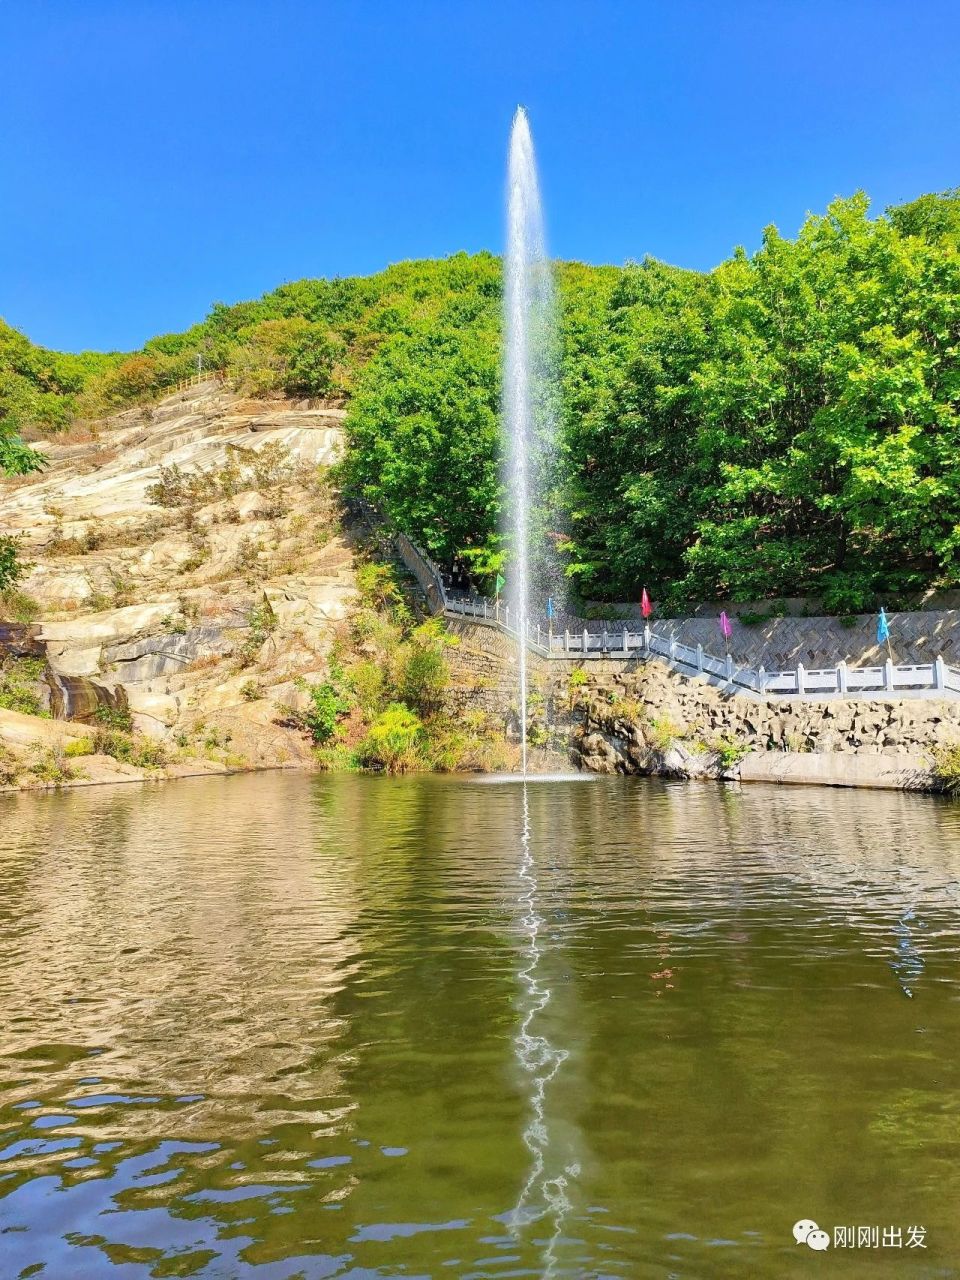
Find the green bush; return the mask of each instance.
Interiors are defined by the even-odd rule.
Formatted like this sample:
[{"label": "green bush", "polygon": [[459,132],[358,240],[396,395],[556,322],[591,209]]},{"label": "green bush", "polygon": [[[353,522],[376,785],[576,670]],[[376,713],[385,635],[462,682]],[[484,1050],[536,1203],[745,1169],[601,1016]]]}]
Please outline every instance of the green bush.
[{"label": "green bush", "polygon": [[391,566],[373,562],[367,562],[358,566],[355,575],[355,581],[362,605],[369,609],[383,609],[391,607],[400,600],[401,594],[395,580]]},{"label": "green bush", "polygon": [[422,762],[419,751],[424,739],[424,726],[419,717],[407,707],[400,703],[391,703],[375,720],[357,751],[357,758],[365,767],[381,769],[394,773],[405,772],[418,767]]},{"label": "green bush", "polygon": [[336,687],[328,681],[310,688],[310,706],[304,714],[304,720],[315,742],[319,744],[325,743],[334,733],[339,716],[346,710],[346,705]]},{"label": "green bush", "polygon": [[22,658],[18,659],[5,655],[0,661],[0,707],[33,716],[48,716],[41,696],[36,687],[37,683],[42,679],[45,669],[45,662],[41,659]]},{"label": "green bush", "polygon": [[713,749],[717,755],[720,766],[725,770],[740,762],[748,752],[747,746],[731,739],[721,738],[714,743]]},{"label": "green bush", "polygon": [[380,663],[366,658],[352,665],[348,673],[349,685],[358,705],[365,714],[374,716],[381,710],[388,681],[388,674]]},{"label": "green bush", "polygon": [[938,748],[934,753],[934,761],[933,774],[941,789],[951,795],[960,795],[960,744],[954,746]]},{"label": "green bush", "polygon": [[129,708],[124,705],[115,707],[105,704],[100,704],[94,713],[94,719],[97,725],[110,729],[128,733],[132,730],[132,716]]},{"label": "green bush", "polygon": [[7,593],[24,574],[24,567],[18,558],[18,543],[16,539],[5,535],[0,535],[0,592]]},{"label": "green bush", "polygon": [[442,623],[437,620],[431,620],[415,629],[401,650],[397,686],[400,699],[422,716],[434,715],[442,706],[444,694],[450,680],[450,671],[444,653],[445,647],[453,643],[453,638],[445,633]]},{"label": "green bush", "polygon": [[681,736],[682,730],[667,717],[651,718],[650,727],[654,745],[661,752],[667,751],[676,740]]}]

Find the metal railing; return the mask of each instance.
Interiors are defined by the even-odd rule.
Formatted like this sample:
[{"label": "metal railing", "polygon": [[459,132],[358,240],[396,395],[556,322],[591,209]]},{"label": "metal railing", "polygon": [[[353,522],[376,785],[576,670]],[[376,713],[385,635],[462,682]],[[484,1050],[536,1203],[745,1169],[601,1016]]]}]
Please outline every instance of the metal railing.
[{"label": "metal railing", "polygon": [[[677,669],[707,676],[737,691],[742,690],[757,695],[845,696],[884,693],[916,694],[928,691],[948,697],[960,696],[960,670],[945,663],[939,655],[931,663],[896,664],[889,660],[880,665],[857,667],[841,662],[835,667],[809,669],[798,663],[795,668],[767,671],[738,665],[729,653],[722,658],[705,652],[701,644],[694,647],[657,635],[648,624],[636,631],[623,624],[560,631],[527,619],[525,640],[528,649],[545,659],[636,659],[662,658]],[[404,533],[391,536],[395,551],[422,588],[432,612],[491,626],[519,638],[519,629],[506,604],[477,595],[460,595],[448,590],[439,568]],[[355,503],[377,533],[384,533],[383,521],[365,501]]]}]

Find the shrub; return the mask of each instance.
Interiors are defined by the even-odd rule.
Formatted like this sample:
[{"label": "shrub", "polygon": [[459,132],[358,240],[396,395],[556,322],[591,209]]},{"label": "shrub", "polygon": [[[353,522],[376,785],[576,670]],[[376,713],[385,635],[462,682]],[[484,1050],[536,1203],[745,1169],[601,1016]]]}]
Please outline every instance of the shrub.
[{"label": "shrub", "polygon": [[255,659],[259,651],[277,624],[276,614],[265,596],[260,603],[249,608],[246,619],[249,632],[238,652],[238,656],[241,667],[249,666]]},{"label": "shrub", "polygon": [[581,692],[588,683],[588,676],[586,670],[582,667],[577,667],[570,674],[567,682],[569,707],[573,708],[581,700]]},{"label": "shrub", "polygon": [[667,717],[651,719],[650,726],[655,747],[661,751],[666,751],[681,734],[681,729]]},{"label": "shrub", "polygon": [[165,767],[168,761],[166,748],[162,741],[139,735],[134,735],[133,746],[130,762],[137,767],[148,769]]},{"label": "shrub", "polygon": [[80,757],[93,754],[95,750],[95,743],[93,738],[80,738],[71,740],[65,745],[63,755],[68,758]]},{"label": "shrub", "polygon": [[0,787],[15,786],[20,770],[20,763],[17,758],[4,744],[0,742]]},{"label": "shrub", "polygon": [[436,713],[442,704],[444,693],[449,683],[450,673],[443,651],[445,646],[453,642],[453,638],[445,636],[442,623],[434,619],[416,628],[400,655],[400,665],[397,683],[400,698],[420,714],[426,716]]},{"label": "shrub", "polygon": [[100,704],[94,714],[94,719],[97,725],[110,729],[129,733],[132,729],[132,717],[128,707],[124,706],[113,707],[107,704]]},{"label": "shrub", "polygon": [[110,727],[101,727],[96,730],[93,741],[94,750],[99,754],[106,755],[139,768],[163,768],[167,762],[167,752],[163,743],[145,736]]},{"label": "shrub", "polygon": [[376,715],[382,708],[387,677],[382,665],[373,661],[365,659],[353,665],[348,674],[349,685],[360,708],[369,715]]},{"label": "shrub", "polygon": [[391,703],[377,718],[371,726],[366,737],[357,750],[357,758],[365,767],[378,768],[394,773],[405,772],[417,767],[422,763],[418,750],[424,738],[424,727],[419,717],[407,707],[400,703]]},{"label": "shrub", "polygon": [[309,694],[310,703],[307,709],[296,713],[297,720],[310,732],[314,742],[318,745],[326,744],[334,734],[340,717],[350,708],[339,687],[338,672],[335,668],[331,673],[335,678],[316,685],[310,685],[305,681],[297,681],[297,686]]},{"label": "shrub", "polygon": [[250,578],[254,576],[259,567],[261,555],[264,549],[261,541],[249,535],[243,535],[237,545],[236,551],[230,563],[230,570],[237,575]]},{"label": "shrub", "polygon": [[934,777],[942,790],[952,795],[960,795],[960,744],[952,746],[939,748],[934,752],[934,764],[933,771]]},{"label": "shrub", "polygon": [[0,591],[7,592],[23,575],[25,567],[18,557],[18,540],[3,534],[0,538]]},{"label": "shrub", "polygon": [[25,714],[37,716],[48,716],[40,696],[35,686],[42,677],[45,669],[45,662],[41,659],[6,657],[0,661],[0,708],[16,711]]},{"label": "shrub", "polygon": [[401,593],[395,581],[392,569],[388,566],[371,562],[359,566],[354,576],[361,601],[368,608],[374,609],[387,608],[399,602],[401,598]]},{"label": "shrub", "polygon": [[79,771],[66,764],[62,747],[52,746],[41,749],[34,763],[29,767],[29,771],[38,781],[58,786],[79,776]]},{"label": "shrub", "polygon": [[719,763],[724,770],[728,769],[741,761],[748,752],[747,746],[730,739],[721,738],[715,743],[713,748],[718,758]]}]

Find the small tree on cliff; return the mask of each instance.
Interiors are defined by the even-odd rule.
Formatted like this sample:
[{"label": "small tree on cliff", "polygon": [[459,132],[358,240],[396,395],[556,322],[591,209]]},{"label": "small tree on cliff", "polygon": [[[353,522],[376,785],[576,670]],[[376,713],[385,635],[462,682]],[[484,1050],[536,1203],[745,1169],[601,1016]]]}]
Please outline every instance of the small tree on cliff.
[{"label": "small tree on cliff", "polygon": [[[28,446],[0,420],[0,475],[12,476],[41,469],[46,464],[42,455]],[[17,556],[17,541],[10,537],[0,535],[0,591],[4,591],[18,580],[23,570]]]}]

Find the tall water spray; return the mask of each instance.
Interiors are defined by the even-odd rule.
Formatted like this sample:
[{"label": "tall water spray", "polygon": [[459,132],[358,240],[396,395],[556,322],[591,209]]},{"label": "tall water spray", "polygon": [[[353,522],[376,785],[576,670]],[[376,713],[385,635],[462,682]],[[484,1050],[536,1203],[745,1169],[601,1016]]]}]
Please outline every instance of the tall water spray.
[{"label": "tall water spray", "polygon": [[533,588],[542,593],[549,578],[550,549],[546,537],[547,494],[552,476],[553,438],[550,374],[555,342],[552,272],[546,252],[543,213],[532,137],[526,111],[519,106],[513,120],[509,147],[505,271],[505,352],[502,414],[507,443],[506,457],[507,525],[504,531],[511,554],[507,570],[507,600],[511,620],[518,633],[520,730],[523,774],[527,773],[527,662],[526,639],[530,626]]}]

